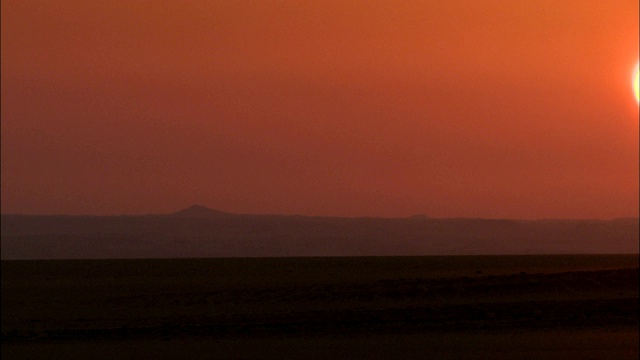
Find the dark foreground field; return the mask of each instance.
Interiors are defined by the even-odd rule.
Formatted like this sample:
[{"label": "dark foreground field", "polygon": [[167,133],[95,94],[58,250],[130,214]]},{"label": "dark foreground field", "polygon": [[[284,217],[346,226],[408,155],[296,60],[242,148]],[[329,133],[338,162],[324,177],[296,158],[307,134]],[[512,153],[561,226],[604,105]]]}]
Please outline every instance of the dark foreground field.
[{"label": "dark foreground field", "polygon": [[639,352],[638,255],[594,256],[509,256],[209,259],[174,260],[2,261],[2,359],[35,358],[372,358],[491,359],[638,359]]}]

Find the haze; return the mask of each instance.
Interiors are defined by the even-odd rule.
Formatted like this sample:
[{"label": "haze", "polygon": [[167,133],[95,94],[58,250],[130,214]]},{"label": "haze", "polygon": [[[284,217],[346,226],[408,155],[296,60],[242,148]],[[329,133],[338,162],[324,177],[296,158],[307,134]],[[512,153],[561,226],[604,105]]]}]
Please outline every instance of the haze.
[{"label": "haze", "polygon": [[638,106],[629,85],[631,72],[638,59],[638,1],[487,1],[196,1],[32,1],[2,0],[1,201],[2,213],[47,214],[130,214],[167,213],[196,202],[234,213],[399,217],[417,214],[439,217],[529,218],[611,218],[639,216]]}]

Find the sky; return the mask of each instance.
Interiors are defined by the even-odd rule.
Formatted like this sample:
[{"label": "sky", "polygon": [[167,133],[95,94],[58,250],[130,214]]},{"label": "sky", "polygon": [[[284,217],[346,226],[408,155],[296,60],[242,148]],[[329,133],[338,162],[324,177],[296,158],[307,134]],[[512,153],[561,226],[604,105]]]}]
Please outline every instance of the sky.
[{"label": "sky", "polygon": [[631,89],[632,72],[638,61],[638,0],[548,0],[524,1],[501,0],[314,0],[198,0],[183,1],[151,0],[2,0],[1,11],[1,213],[111,215],[173,212],[195,203],[234,213],[401,217],[422,214],[433,217],[538,218],[595,218],[638,217],[639,203],[638,105]]}]

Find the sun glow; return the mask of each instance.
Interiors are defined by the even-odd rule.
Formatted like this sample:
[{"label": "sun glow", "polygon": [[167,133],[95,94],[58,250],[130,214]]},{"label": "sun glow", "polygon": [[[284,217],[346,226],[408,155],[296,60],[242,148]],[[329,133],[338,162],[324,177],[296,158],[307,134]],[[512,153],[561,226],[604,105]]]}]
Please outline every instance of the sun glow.
[{"label": "sun glow", "polygon": [[633,88],[635,96],[637,102],[640,103],[640,97],[639,78],[639,73],[640,73],[638,64],[637,63],[634,72],[632,82],[633,80]]}]

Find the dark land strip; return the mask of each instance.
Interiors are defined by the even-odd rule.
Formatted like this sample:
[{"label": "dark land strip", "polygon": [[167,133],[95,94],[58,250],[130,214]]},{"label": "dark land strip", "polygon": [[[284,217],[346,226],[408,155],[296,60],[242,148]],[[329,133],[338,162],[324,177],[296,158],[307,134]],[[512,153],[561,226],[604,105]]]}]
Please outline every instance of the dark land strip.
[{"label": "dark land strip", "polygon": [[60,285],[35,284],[2,277],[2,344],[11,343],[211,337],[248,338],[306,336],[323,336],[460,332],[511,332],[535,330],[637,329],[639,323],[638,268],[624,269],[531,274],[521,273],[507,275],[442,278],[405,278],[343,283],[302,283],[288,284],[264,282],[237,288],[208,283],[181,285],[175,282],[150,286],[113,283],[107,284],[102,280],[89,279]]}]

